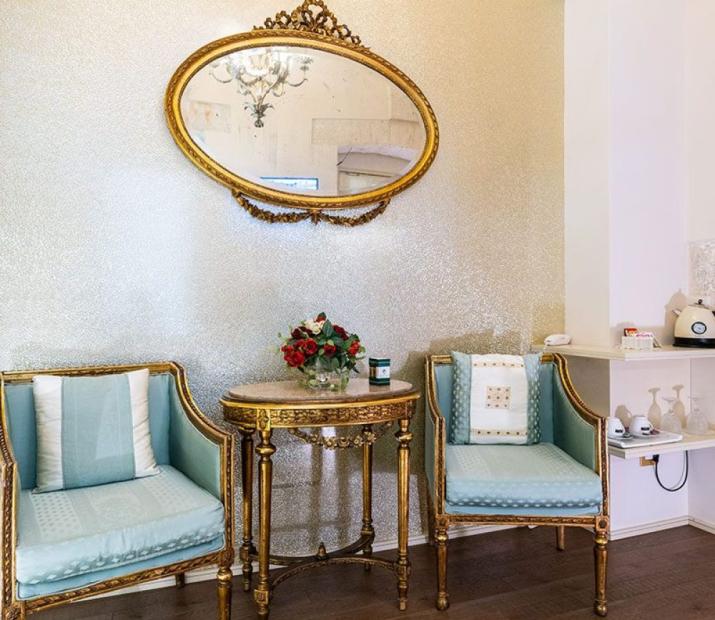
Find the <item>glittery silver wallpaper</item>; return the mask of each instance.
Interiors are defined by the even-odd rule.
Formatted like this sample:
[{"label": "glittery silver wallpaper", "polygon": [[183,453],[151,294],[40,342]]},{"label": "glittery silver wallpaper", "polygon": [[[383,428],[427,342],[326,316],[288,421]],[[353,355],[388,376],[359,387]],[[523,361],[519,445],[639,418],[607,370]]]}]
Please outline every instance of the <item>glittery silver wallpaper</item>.
[{"label": "glittery silver wallpaper", "polygon": [[[187,367],[192,391],[206,412],[219,417],[218,397],[231,384],[284,376],[275,348],[277,332],[321,309],[361,335],[369,353],[392,357],[394,376],[421,384],[424,353],[457,349],[516,351],[563,326],[562,218],[563,196],[563,0],[398,0],[330,0],[331,9],[375,50],[407,72],[429,97],[440,123],[441,145],[437,160],[423,181],[397,198],[382,217],[358,229],[260,223],[236,207],[228,191],[195,169],[171,140],[163,118],[162,99],[170,75],[187,55],[210,40],[249,28],[298,1],[172,0],[73,1],[5,0],[0,8],[0,128],[1,230],[0,366],[4,369],[175,358]],[[358,454],[321,452],[285,437],[276,438],[275,548],[292,552],[345,542],[359,531],[360,496],[352,490],[359,482]],[[377,447],[375,508],[378,540],[395,539],[394,442],[387,438]],[[411,525],[414,533],[422,530],[422,408],[414,438]]]}]

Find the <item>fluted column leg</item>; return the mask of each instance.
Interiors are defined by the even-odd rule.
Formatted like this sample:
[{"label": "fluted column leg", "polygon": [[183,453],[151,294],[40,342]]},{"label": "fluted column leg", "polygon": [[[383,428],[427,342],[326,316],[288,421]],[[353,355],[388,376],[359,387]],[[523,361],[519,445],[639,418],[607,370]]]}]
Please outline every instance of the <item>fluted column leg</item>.
[{"label": "fluted column leg", "polygon": [[256,449],[259,458],[260,512],[259,520],[258,573],[258,583],[254,591],[254,598],[256,603],[259,618],[268,618],[270,599],[270,582],[269,575],[270,553],[271,505],[272,481],[272,456],[276,450],[275,446],[270,443],[272,431],[268,428],[259,430],[260,443]]},{"label": "fluted column leg", "polygon": [[[363,511],[361,536],[374,536],[374,529],[372,521],[372,480],[373,458],[373,447],[372,443],[366,441],[363,445],[362,478],[363,484]],[[363,555],[367,557],[372,557],[372,543],[364,548]],[[364,425],[362,428],[364,434],[369,433],[372,429],[372,425]],[[365,564],[365,571],[369,571],[371,567],[369,564]]]},{"label": "fluted column leg", "polygon": [[447,560],[448,532],[446,527],[442,526],[435,527],[434,539],[436,547],[437,563],[437,578],[438,590],[436,602],[436,606],[438,610],[443,611],[449,607],[449,602],[447,588]]},{"label": "fluted column leg", "polygon": [[217,576],[218,584],[218,620],[230,620],[231,616],[232,584],[232,579],[233,575],[229,566],[223,566],[219,568]]},{"label": "fluted column leg", "polygon": [[408,582],[410,568],[408,556],[409,508],[409,472],[410,442],[413,436],[409,431],[409,418],[399,419],[399,429],[396,435],[398,442],[398,587],[399,609],[404,611],[407,607]]},{"label": "fluted column leg", "polygon": [[595,535],[594,543],[595,567],[595,593],[594,610],[596,614],[603,617],[607,615],[607,597],[606,593],[607,585],[607,553],[608,533],[606,529],[597,529]]},{"label": "fluted column leg", "polygon": [[246,593],[251,590],[252,566],[251,554],[253,550],[252,530],[253,500],[254,461],[253,446],[253,430],[241,430],[242,495],[242,544],[239,554],[242,563],[243,589]]}]

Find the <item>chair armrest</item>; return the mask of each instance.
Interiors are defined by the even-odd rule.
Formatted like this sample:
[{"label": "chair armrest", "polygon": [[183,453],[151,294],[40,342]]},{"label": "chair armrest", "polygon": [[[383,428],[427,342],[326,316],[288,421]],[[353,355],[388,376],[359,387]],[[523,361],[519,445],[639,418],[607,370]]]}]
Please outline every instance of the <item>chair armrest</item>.
[{"label": "chair armrest", "polygon": [[440,513],[444,512],[446,472],[445,467],[446,437],[446,422],[439,405],[436,392],[436,378],[434,368],[438,356],[428,356],[426,360],[426,390],[427,396],[425,406],[425,470],[427,479],[428,489],[433,507]]},{"label": "chair armrest", "polygon": [[553,355],[553,362],[558,370],[554,374],[553,409],[554,443],[580,463],[598,473],[603,479],[607,479],[606,436],[606,421],[588,408],[579,397],[570,379],[566,360],[560,355]]},{"label": "chair armrest", "polygon": [[220,428],[201,412],[191,396],[183,368],[175,363],[171,363],[172,371],[175,380],[170,393],[170,408],[169,451],[171,465],[180,471],[190,479],[223,502],[226,510],[232,510],[233,476],[233,436]]},{"label": "chair armrest", "polygon": [[0,568],[2,572],[2,592],[0,605],[7,609],[15,599],[14,589],[15,581],[14,559],[17,536],[16,528],[17,516],[17,492],[19,491],[18,466],[13,453],[8,431],[6,413],[4,381],[0,373],[0,505],[2,509],[2,535]]}]

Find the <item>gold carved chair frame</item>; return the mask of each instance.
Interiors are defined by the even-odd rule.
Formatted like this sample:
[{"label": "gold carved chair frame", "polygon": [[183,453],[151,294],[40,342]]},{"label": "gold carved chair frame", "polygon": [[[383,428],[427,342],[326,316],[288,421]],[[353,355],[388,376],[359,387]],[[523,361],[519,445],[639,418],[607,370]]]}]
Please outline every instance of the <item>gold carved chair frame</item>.
[{"label": "gold carved chair frame", "polygon": [[437,556],[438,589],[436,605],[439,610],[445,610],[450,606],[447,585],[447,561],[448,529],[455,525],[555,526],[556,530],[556,548],[561,551],[565,549],[565,527],[576,527],[594,529],[595,579],[595,591],[594,612],[600,616],[607,615],[606,582],[607,548],[609,525],[608,461],[606,433],[606,420],[589,409],[579,397],[570,378],[565,358],[557,354],[544,354],[541,362],[554,364],[569,401],[581,418],[594,428],[596,464],[594,469],[601,480],[603,501],[600,513],[595,515],[563,517],[547,516],[455,514],[446,512],[446,470],[445,459],[447,435],[445,420],[441,413],[437,396],[436,367],[442,365],[452,365],[451,355],[429,355],[426,360],[426,413],[434,427],[434,497],[428,492],[429,538],[436,548]]},{"label": "gold carved chair frame", "polygon": [[[200,410],[192,398],[184,369],[174,361],[136,365],[104,366],[4,372],[0,373],[0,462],[2,469],[2,620],[23,620],[29,614],[104,593],[174,575],[178,587],[183,586],[185,573],[202,567],[218,566],[218,620],[230,620],[232,575],[231,568],[234,559],[233,534],[234,523],[233,510],[234,437],[210,421]],[[151,374],[170,373],[173,377],[184,412],[193,425],[208,439],[220,447],[221,479],[221,491],[225,514],[225,546],[221,549],[199,557],[168,565],[132,573],[72,590],[25,600],[18,600],[16,594],[15,569],[15,549],[17,542],[17,515],[20,486],[18,468],[9,439],[5,403],[5,385],[30,382],[35,374],[45,374],[72,376],[93,376],[125,372],[148,368]]]}]

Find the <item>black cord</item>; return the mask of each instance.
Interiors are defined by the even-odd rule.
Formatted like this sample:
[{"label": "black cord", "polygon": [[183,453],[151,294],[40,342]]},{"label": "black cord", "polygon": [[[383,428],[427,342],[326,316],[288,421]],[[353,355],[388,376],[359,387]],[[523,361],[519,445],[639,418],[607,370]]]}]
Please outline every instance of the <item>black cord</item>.
[{"label": "black cord", "polygon": [[678,486],[674,487],[666,487],[660,479],[658,471],[659,459],[659,455],[656,455],[653,457],[655,461],[655,476],[658,483],[665,491],[672,492],[676,492],[682,489],[685,485],[687,481],[689,472],[689,459],[687,450],[684,454],[685,463],[684,461],[684,474],[681,474],[682,478],[682,482]]}]

